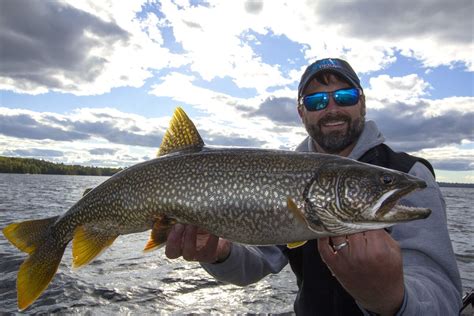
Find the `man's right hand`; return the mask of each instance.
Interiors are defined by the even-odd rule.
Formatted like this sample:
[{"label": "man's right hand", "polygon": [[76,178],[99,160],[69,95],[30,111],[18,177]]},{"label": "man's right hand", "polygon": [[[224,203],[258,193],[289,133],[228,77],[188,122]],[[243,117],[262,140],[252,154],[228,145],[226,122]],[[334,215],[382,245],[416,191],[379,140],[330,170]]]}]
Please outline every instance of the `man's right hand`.
[{"label": "man's right hand", "polygon": [[231,247],[231,242],[211,234],[204,230],[193,225],[175,224],[169,234],[167,240],[165,252],[166,256],[171,259],[175,259],[181,257],[188,261],[196,261],[204,263],[210,263],[223,262],[230,255]]}]

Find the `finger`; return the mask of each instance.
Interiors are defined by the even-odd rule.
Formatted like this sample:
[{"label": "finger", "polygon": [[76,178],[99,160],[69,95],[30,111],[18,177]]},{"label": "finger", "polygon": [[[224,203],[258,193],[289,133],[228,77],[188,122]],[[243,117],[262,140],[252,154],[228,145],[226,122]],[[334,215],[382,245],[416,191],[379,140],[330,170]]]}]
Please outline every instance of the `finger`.
[{"label": "finger", "polygon": [[335,269],[337,269],[337,255],[330,244],[330,238],[328,237],[324,237],[317,240],[318,244],[318,250],[322,260],[330,271],[333,276],[335,276]]},{"label": "finger", "polygon": [[367,248],[367,241],[365,235],[365,233],[361,232],[362,233],[357,233],[346,236],[349,243],[348,251],[351,257],[355,258],[359,258],[364,256],[366,252]]},{"label": "finger", "polygon": [[334,254],[341,253],[346,253],[349,246],[349,242],[347,238],[347,234],[346,236],[339,236],[331,237],[330,240],[331,247],[334,253]]},{"label": "finger", "polygon": [[174,225],[172,229],[171,229],[167,239],[165,251],[166,256],[171,259],[175,259],[181,256],[182,252],[182,241],[184,229],[184,225],[180,224],[175,224],[177,225]]},{"label": "finger", "polygon": [[196,259],[201,262],[207,262],[209,263],[217,261],[217,250],[219,239],[219,237],[212,235],[209,234],[205,245],[197,252]]},{"label": "finger", "polygon": [[334,252],[329,237],[322,237],[317,240],[318,250],[322,260],[326,263],[329,261],[332,261],[334,256]]},{"label": "finger", "polygon": [[184,259],[188,261],[192,261],[195,260],[196,250],[197,227],[193,225],[187,225],[184,231],[183,244],[183,248],[182,255]]}]

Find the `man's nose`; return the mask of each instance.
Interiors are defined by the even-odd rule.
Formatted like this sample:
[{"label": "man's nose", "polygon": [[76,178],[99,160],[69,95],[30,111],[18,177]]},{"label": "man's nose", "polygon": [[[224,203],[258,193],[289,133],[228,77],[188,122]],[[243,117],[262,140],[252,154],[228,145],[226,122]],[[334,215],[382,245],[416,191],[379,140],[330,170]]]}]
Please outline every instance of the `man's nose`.
[{"label": "man's nose", "polygon": [[336,102],[334,98],[332,93],[329,93],[329,98],[328,105],[325,109],[326,111],[335,110],[340,106],[336,103]]}]

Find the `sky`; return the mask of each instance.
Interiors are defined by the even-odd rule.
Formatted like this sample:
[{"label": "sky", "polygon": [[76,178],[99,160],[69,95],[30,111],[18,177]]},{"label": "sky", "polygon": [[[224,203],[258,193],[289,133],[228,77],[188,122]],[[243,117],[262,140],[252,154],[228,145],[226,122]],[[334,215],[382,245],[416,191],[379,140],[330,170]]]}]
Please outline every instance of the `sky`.
[{"label": "sky", "polygon": [[100,0],[62,1],[0,0],[0,156],[28,157],[69,164],[111,167],[124,167],[154,158],[175,107],[181,106],[195,123],[207,145],[253,147],[292,150],[305,138],[306,134],[296,110],[297,85],[305,68],[317,59],[335,57],[347,60],[360,76],[366,97],[367,119],[374,120],[394,151],[405,151],[429,160],[435,168],[438,181],[474,183],[474,56],[473,0],[401,0],[307,1],[293,0],[201,1],[197,0],[129,1]]}]

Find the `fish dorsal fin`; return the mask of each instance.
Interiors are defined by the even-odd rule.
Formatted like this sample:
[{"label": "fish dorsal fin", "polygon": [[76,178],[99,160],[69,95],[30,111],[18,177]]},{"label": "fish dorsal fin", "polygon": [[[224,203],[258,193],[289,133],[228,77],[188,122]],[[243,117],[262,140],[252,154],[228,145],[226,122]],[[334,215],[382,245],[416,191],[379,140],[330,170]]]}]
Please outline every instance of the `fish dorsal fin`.
[{"label": "fish dorsal fin", "polygon": [[193,122],[189,118],[181,107],[177,107],[175,111],[169,126],[164,136],[158,152],[157,156],[162,156],[174,152],[192,149],[199,150],[205,145]]}]

